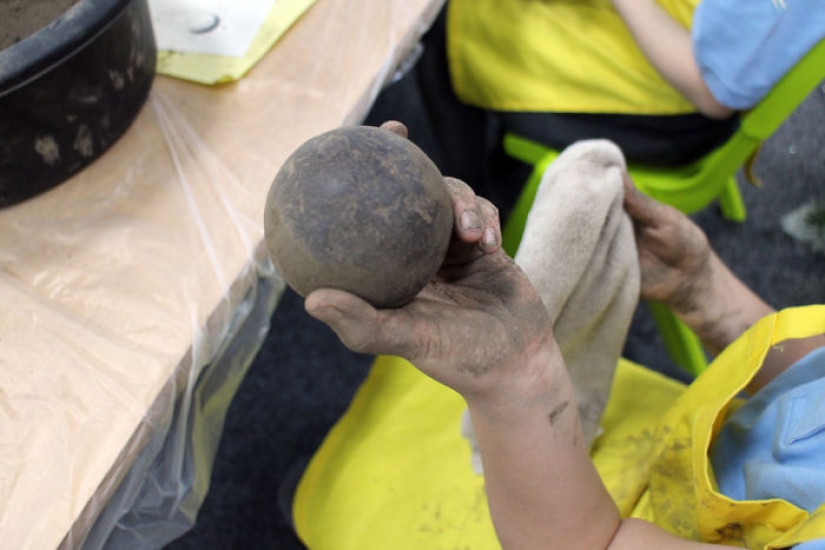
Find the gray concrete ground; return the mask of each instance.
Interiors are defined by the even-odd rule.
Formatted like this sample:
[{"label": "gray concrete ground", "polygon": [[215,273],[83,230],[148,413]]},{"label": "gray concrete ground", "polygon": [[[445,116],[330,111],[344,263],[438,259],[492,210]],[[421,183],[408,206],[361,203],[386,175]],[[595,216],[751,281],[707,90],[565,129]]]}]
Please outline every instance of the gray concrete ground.
[{"label": "gray concrete ground", "polygon": [[[230,408],[214,469],[211,488],[194,530],[167,547],[172,550],[300,549],[304,547],[294,536],[279,506],[279,492],[297,465],[311,455],[346,406],[368,368],[372,358],[347,352],[328,329],[305,315],[300,298],[287,291],[273,317],[269,335]],[[816,90],[764,147],[755,168],[765,185],[758,189],[743,183],[742,188],[749,215],[745,224],[723,221],[714,205],[693,217],[707,233],[714,248],[735,273],[776,308],[825,302],[825,256],[784,234],[780,222],[783,215],[812,200],[825,201],[825,83]],[[408,123],[414,140],[426,140],[427,124],[418,117],[417,97],[404,81],[385,90],[366,123],[376,124],[391,117]],[[679,375],[663,351],[655,330],[643,307],[637,312],[626,349],[626,355],[644,364]]]}]

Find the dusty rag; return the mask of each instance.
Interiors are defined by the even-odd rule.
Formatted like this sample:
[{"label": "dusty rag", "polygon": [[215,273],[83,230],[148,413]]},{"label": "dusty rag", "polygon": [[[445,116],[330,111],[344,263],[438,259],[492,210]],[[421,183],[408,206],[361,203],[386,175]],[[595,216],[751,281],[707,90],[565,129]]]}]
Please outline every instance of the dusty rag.
[{"label": "dusty rag", "polygon": [[[548,167],[538,188],[515,259],[537,289],[554,324],[554,332],[575,388],[584,435],[589,445],[595,437],[612,386],[613,376],[639,296],[640,275],[632,222],[623,208],[625,160],[619,147],[607,140],[585,140],[571,145]],[[469,415],[465,413],[461,430],[473,446],[473,465],[480,472],[480,462]]]}]

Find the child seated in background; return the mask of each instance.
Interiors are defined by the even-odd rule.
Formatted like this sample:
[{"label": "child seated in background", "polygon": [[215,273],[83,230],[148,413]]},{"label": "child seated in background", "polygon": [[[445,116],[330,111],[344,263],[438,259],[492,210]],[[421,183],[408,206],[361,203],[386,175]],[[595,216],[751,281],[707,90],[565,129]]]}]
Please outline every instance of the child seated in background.
[{"label": "child seated in background", "polygon": [[825,37],[825,11],[817,0],[626,0],[550,1],[451,0],[424,40],[424,51],[416,74],[437,142],[433,157],[444,173],[460,178],[504,210],[524,180],[510,174],[512,162],[500,150],[502,134],[507,130],[559,150],[582,139],[605,138],[619,145],[629,162],[679,167],[704,156],[724,142],[738,128],[737,112],[754,107],[804,54]]}]

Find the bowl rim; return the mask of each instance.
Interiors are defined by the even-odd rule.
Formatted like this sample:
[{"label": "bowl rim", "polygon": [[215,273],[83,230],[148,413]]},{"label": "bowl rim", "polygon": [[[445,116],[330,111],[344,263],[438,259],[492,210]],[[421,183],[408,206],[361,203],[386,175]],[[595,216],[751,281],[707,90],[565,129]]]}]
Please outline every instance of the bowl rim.
[{"label": "bowl rim", "polygon": [[5,96],[52,69],[61,62],[85,47],[107,29],[126,6],[136,0],[78,0],[75,4],[47,25],[16,43],[0,51],[0,97]]}]

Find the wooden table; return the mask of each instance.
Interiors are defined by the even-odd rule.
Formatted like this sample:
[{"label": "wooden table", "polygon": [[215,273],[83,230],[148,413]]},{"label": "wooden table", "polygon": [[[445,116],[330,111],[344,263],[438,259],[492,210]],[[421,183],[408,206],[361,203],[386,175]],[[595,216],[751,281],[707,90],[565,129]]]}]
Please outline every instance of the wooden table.
[{"label": "wooden table", "polygon": [[229,338],[232,321],[262,278],[275,279],[263,248],[263,204],[270,182],[287,156],[307,138],[335,127],[360,123],[383,84],[434,19],[442,0],[319,0],[245,78],[236,83],[211,88],[158,76],[149,100],[128,132],[106,153],[73,179],[27,202],[0,211],[0,540],[4,549],[77,548],[151,437],[166,429],[175,402],[190,398],[195,381]]}]

